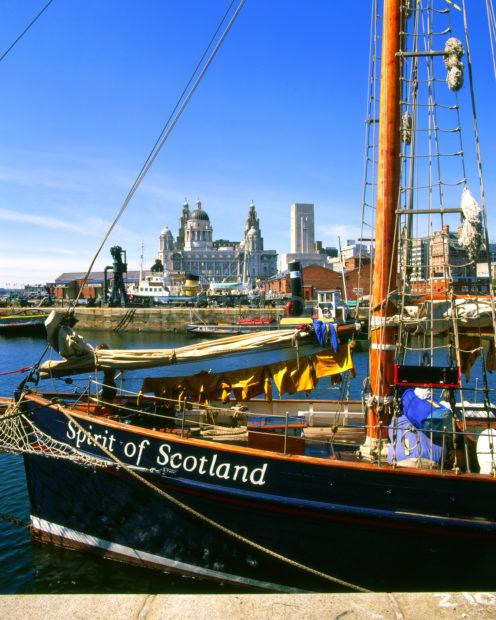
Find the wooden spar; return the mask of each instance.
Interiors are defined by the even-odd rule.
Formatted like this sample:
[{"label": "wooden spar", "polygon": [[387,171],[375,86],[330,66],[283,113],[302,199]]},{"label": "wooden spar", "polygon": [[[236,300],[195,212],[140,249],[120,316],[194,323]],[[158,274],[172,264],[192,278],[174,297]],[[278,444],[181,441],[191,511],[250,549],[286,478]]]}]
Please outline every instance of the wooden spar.
[{"label": "wooden spar", "polygon": [[[388,292],[396,289],[397,267],[395,228],[399,186],[400,114],[400,60],[397,54],[400,50],[400,0],[383,0],[383,23],[380,101],[378,162],[376,233],[373,277],[371,330],[371,346],[369,355],[371,395],[375,397],[375,404],[370,405],[367,412],[367,436],[376,440],[379,436],[378,424],[381,419],[387,423],[387,410],[383,407],[384,399],[392,393],[394,362],[395,328],[382,328],[385,317],[394,314],[393,304],[387,299]],[[387,437],[387,429],[383,428],[381,435]]]}]

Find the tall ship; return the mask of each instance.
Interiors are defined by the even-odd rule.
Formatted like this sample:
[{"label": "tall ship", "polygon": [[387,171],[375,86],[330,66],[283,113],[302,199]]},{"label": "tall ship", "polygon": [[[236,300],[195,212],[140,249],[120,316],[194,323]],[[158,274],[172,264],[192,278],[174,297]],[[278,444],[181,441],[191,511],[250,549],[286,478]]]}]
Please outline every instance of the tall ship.
[{"label": "tall ship", "polygon": [[[370,590],[492,588],[496,543],[496,433],[488,372],[496,366],[494,297],[490,278],[486,296],[471,296],[455,286],[458,269],[472,270],[483,254],[491,274],[481,163],[476,152],[475,175],[472,179],[461,148],[460,93],[463,86],[473,91],[466,12],[443,0],[411,2],[384,0],[379,12],[373,2],[371,76],[380,80],[380,109],[368,124],[378,130],[371,160],[377,159],[374,211],[374,259],[370,318],[369,376],[359,401],[336,400],[284,399],[286,395],[310,394],[320,380],[343,386],[354,377],[353,340],[358,326],[352,321],[321,322],[264,333],[244,334],[175,349],[117,350],[91,346],[74,331],[70,313],[50,315],[46,325],[49,345],[62,359],[36,362],[0,421],[0,448],[23,455],[30,501],[32,536],[46,543],[93,551],[109,558],[245,588],[275,591]],[[433,239],[436,230],[449,242],[448,218],[455,222],[459,253],[441,252],[440,260],[423,274],[423,292],[419,293],[414,234]],[[69,378],[75,374],[89,376],[88,388],[75,394],[43,392],[44,378]],[[476,363],[480,363],[484,399],[476,408],[464,381]],[[141,388],[133,392],[116,387],[116,372],[141,371]],[[307,432],[313,423],[326,430],[325,440]],[[476,127],[475,109],[468,107]]]}]

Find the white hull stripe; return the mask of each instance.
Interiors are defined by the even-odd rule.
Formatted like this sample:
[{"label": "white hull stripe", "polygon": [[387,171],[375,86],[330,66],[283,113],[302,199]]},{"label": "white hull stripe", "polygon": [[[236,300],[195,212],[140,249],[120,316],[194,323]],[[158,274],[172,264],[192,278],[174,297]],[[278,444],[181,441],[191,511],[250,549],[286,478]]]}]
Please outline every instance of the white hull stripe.
[{"label": "white hull stripe", "polygon": [[31,523],[33,528],[45,533],[76,542],[82,546],[99,548],[106,552],[128,557],[134,561],[149,565],[162,566],[167,569],[184,574],[194,574],[206,578],[226,583],[241,584],[259,589],[286,592],[302,592],[302,590],[268,582],[256,580],[196,566],[166,558],[102,539],[73,530],[61,525],[50,522],[31,515]]}]

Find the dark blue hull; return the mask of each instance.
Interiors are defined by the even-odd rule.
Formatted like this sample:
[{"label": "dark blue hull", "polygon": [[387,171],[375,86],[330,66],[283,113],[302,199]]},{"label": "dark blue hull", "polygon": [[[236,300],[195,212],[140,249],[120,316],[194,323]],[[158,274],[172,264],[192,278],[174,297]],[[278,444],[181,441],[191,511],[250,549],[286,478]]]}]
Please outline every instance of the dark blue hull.
[{"label": "dark blue hull", "polygon": [[[303,457],[293,457],[181,438],[115,423],[77,417],[86,429],[103,437],[113,454],[167,493],[207,517],[273,551],[328,574],[374,589],[435,589],[436,580],[451,587],[488,587],[494,583],[490,566],[496,550],[496,484],[490,477],[444,474],[432,472],[388,470],[369,465]],[[241,542],[170,502],[122,468],[95,469],[72,462],[27,455],[25,459],[34,531],[39,538],[74,547],[88,547],[110,557],[210,579],[270,589],[286,586],[309,590],[336,590],[335,584],[295,568]],[[33,412],[36,422],[42,429],[88,453],[99,454],[97,447],[87,445],[62,414],[44,407]]]},{"label": "dark blue hull", "polygon": [[0,316],[0,334],[7,336],[11,336],[31,334],[38,334],[46,337],[46,333],[45,324],[46,316],[35,316],[31,317],[15,316],[8,317]]}]

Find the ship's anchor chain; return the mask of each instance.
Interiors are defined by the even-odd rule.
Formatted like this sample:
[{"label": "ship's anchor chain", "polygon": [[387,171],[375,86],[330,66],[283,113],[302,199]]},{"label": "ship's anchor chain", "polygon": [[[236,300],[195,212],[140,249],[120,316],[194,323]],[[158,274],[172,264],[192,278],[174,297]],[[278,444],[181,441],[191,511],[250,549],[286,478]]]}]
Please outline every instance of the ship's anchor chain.
[{"label": "ship's anchor chain", "polygon": [[127,473],[161,496],[185,511],[225,534],[267,555],[308,573],[315,575],[323,579],[353,590],[366,593],[373,592],[361,586],[351,583],[298,562],[271,549],[259,544],[252,540],[243,536],[210,518],[161,489],[128,466],[98,441],[70,414],[61,406],[57,409],[70,420],[87,438],[90,441]]}]

